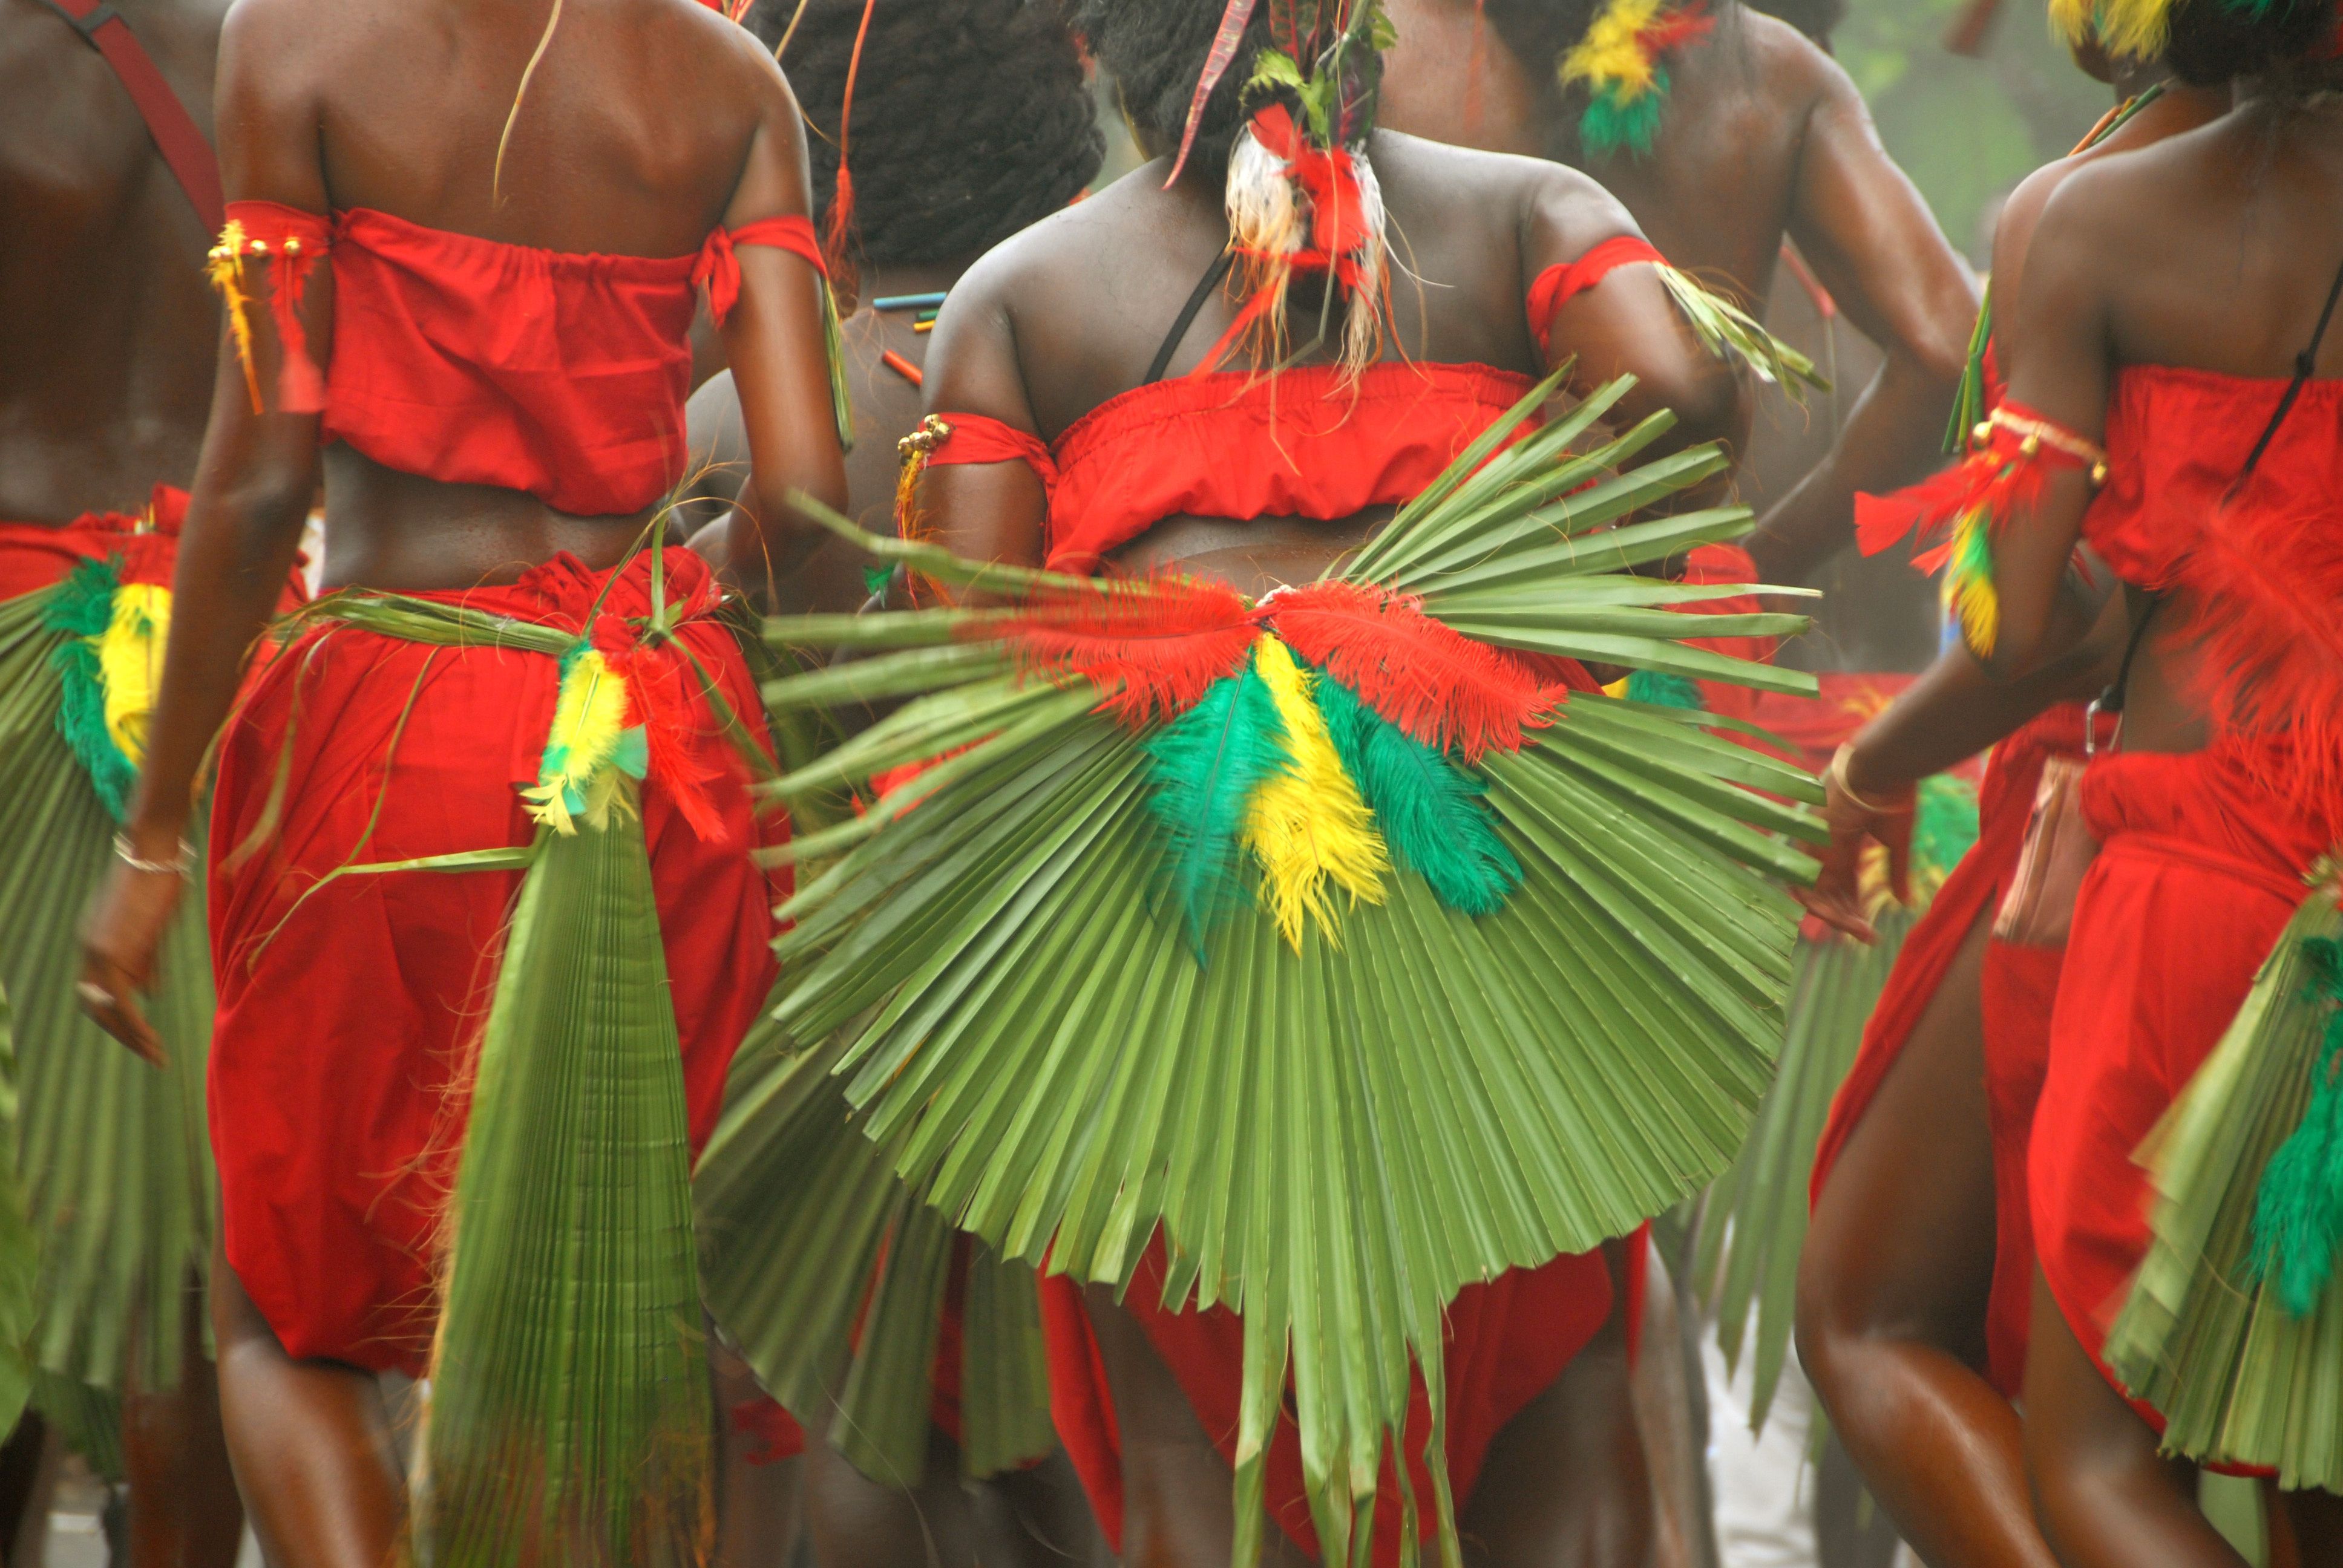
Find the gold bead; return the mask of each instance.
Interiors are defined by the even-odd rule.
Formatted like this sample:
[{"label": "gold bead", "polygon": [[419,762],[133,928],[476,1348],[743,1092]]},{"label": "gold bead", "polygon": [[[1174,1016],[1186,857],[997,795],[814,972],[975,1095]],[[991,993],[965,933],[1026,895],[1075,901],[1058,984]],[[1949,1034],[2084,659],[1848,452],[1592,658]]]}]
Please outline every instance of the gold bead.
[{"label": "gold bead", "polygon": [[251,253],[257,255],[266,254],[268,248],[266,241],[255,239],[249,242],[249,249]]},{"label": "gold bead", "polygon": [[282,249],[286,255],[297,255],[301,248],[301,244],[297,237],[289,237],[284,242]]},{"label": "gold bead", "polygon": [[2105,462],[2095,463],[2091,471],[2091,482],[2094,487],[2104,487],[2108,477],[2108,467]]},{"label": "gold bead", "polygon": [[2038,455],[2042,447],[2040,436],[2029,434],[2023,438],[2020,444],[2020,450],[2023,456],[2030,458]]},{"label": "gold bead", "polygon": [[1983,421],[1973,427],[1972,440],[1980,445],[1989,442],[1993,437],[1994,426],[1990,421]]}]

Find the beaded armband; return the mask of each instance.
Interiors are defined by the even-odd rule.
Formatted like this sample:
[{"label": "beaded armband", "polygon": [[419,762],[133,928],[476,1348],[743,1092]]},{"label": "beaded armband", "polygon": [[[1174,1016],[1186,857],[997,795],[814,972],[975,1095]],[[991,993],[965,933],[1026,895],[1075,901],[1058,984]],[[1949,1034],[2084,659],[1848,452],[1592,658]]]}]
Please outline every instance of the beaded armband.
[{"label": "beaded armband", "polygon": [[2017,509],[2032,505],[2054,469],[2081,468],[2095,487],[2107,480],[2107,455],[2102,448],[2021,405],[2006,400],[1971,431],[1969,457],[1935,477],[1887,498],[1857,497],[1856,537],[1863,554],[1877,554],[1918,529],[1934,546],[1916,556],[1914,564],[1926,572],[1944,571],[1944,595],[1947,611],[1957,616],[1965,642],[1980,658],[1990,656],[1996,642],[2000,610],[1994,570],[1993,540]]}]

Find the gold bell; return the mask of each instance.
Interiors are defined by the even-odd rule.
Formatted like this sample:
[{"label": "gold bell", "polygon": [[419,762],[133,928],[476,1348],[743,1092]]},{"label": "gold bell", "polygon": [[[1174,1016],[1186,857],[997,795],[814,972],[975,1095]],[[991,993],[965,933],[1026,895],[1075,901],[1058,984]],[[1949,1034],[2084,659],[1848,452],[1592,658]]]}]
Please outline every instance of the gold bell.
[{"label": "gold bell", "polygon": [[300,241],[296,237],[288,237],[283,244],[283,252],[288,256],[299,254],[301,247]]},{"label": "gold bell", "polygon": [[2091,482],[2094,487],[2103,487],[2107,482],[2109,471],[2107,464],[2103,461],[2095,463],[2091,470]]},{"label": "gold bell", "polygon": [[1982,445],[1988,443],[1992,437],[1994,427],[1990,421],[1982,421],[1976,425],[1971,432],[1972,439],[1976,444]]},{"label": "gold bell", "polygon": [[2021,454],[2029,458],[2038,455],[2042,447],[2041,438],[2036,435],[2029,434],[2023,437],[2020,444]]}]

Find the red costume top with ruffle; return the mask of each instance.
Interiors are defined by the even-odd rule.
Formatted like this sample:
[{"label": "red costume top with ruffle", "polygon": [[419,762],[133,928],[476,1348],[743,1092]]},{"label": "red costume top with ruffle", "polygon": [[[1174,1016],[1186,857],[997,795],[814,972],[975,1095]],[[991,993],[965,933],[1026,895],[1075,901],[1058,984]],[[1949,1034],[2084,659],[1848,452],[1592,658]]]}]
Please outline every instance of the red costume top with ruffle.
[{"label": "red costume top with ruffle", "polygon": [[2084,519],[2083,535],[2127,583],[2166,593],[2157,631],[2189,649],[2214,734],[2198,753],[2121,752],[2095,761],[2083,784],[2085,817],[2103,845],[2078,900],[2031,1148],[2032,1218],[2043,1273],[2069,1325],[2095,1356],[2148,1241],[2147,1178],[2133,1156],[2227,1029],[2279,933],[2307,893],[2303,875],[2343,825],[2343,380],[2309,381],[2250,479],[2237,483],[2287,384],[2169,367],[2131,367],[2117,373],[2108,412],[2108,481]]},{"label": "red costume top with ruffle", "polygon": [[[376,209],[350,208],[327,217],[264,200],[229,203],[246,263],[258,257],[274,266],[271,308],[287,351],[279,397],[288,412],[322,412],[321,440],[344,442],[383,466],[442,480],[525,491],[573,516],[634,515],[657,501],[682,477],[687,457],[683,408],[692,364],[688,332],[703,293],[719,326],[739,293],[738,246],[769,246],[822,266],[809,219],[790,215],[711,232],[698,253],[670,257],[562,253],[434,229]],[[319,256],[330,257],[335,338],[319,380],[297,314],[309,269]]]},{"label": "red costume top with ruffle", "polygon": [[[1534,386],[1528,377],[1483,366],[1378,363],[1349,384],[1333,367],[1308,367],[1265,377],[1242,371],[1208,372],[1132,388],[1091,409],[1051,444],[987,417],[947,413],[931,464],[1026,463],[1046,489],[1045,559],[1051,569],[1098,572],[1110,554],[1168,516],[1336,519],[1411,500]],[[1466,1288],[1448,1310],[1443,1344],[1449,1476],[1461,1508],[1499,1431],[1552,1383],[1612,1314],[1614,1287],[1604,1255],[1590,1251]],[[1111,1543],[1120,1552],[1125,1520],[1120,1422],[1081,1287],[1061,1275],[1041,1282],[1055,1425]],[[1122,1303],[1175,1378],[1209,1437],[1233,1462],[1242,1356],[1242,1318],[1225,1310],[1164,1311],[1160,1249],[1151,1249]],[[1307,1553],[1318,1551],[1304,1490],[1298,1428],[1289,1414],[1276,1428],[1267,1463],[1267,1507],[1287,1535]],[[1621,240],[1543,275],[1529,295],[1536,339],[1560,306],[1618,266],[1659,259],[1644,242]],[[1399,1560],[1401,1488],[1389,1454],[1376,1500],[1375,1563],[1386,1568]],[[1422,1456],[1431,1428],[1419,1375],[1407,1432],[1396,1442],[1418,1500],[1433,1495]],[[1631,1345],[1642,1313],[1644,1243],[1640,1233],[1629,1241],[1625,1313]],[[1553,674],[1585,689],[1594,683],[1574,665]],[[1423,1506],[1419,1524],[1427,1538],[1436,1528],[1435,1510]]]}]

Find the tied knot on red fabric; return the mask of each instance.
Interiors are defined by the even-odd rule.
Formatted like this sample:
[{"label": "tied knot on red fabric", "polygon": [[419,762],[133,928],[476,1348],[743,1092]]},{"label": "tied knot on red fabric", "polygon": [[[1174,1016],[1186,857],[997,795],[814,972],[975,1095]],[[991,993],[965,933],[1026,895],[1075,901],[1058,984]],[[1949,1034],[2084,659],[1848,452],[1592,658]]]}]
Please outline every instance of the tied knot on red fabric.
[{"label": "tied knot on red fabric", "polygon": [[720,226],[710,232],[698,255],[691,275],[691,286],[705,293],[712,321],[720,327],[737,304],[741,287],[741,272],[736,248],[744,246],[760,246],[784,250],[808,262],[828,285],[829,272],[810,219],[801,215],[786,215],[752,221],[730,231]]}]

